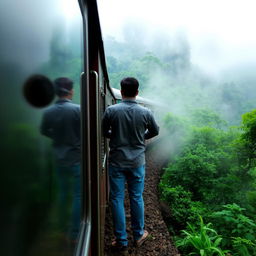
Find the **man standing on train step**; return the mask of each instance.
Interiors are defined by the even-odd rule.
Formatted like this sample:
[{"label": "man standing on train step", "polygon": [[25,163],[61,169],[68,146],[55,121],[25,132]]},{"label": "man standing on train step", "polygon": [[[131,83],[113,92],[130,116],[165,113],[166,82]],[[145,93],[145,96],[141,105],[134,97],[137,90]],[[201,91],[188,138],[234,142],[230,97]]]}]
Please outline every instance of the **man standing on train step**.
[{"label": "man standing on train step", "polygon": [[[76,244],[78,236],[80,223],[81,196],[80,179],[81,144],[80,125],[80,105],[72,103],[73,93],[74,95],[73,82],[71,79],[64,77],[55,79],[54,83],[56,92],[58,99],[55,104],[46,109],[43,115],[41,126],[41,133],[46,136],[52,139],[55,158],[56,160],[56,171],[59,188],[58,193],[59,214],[58,219],[60,227],[60,231],[68,234],[69,241],[74,245]],[[72,208],[71,219],[69,220],[69,200],[70,196],[72,200]],[[69,194],[71,192],[71,197]]]},{"label": "man standing on train step", "polygon": [[105,111],[102,122],[103,133],[105,137],[110,138],[109,169],[110,193],[110,197],[112,208],[114,231],[116,239],[112,244],[112,251],[120,252],[126,252],[128,244],[126,229],[126,222],[124,205],[125,189],[125,184],[127,181],[130,200],[131,216],[131,223],[135,245],[138,247],[148,238],[148,233],[144,228],[144,204],[143,197],[145,170],[145,141],[159,134],[159,128],[150,110],[136,103],[136,97],[138,93],[139,82],[134,78],[128,77],[121,80],[121,87],[122,103],[110,106]]}]

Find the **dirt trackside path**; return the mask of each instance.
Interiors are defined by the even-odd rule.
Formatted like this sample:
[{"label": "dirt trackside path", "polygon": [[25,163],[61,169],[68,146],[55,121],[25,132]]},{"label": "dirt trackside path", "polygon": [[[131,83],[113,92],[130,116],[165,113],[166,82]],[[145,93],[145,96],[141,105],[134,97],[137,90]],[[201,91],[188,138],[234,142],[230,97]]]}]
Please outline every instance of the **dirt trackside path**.
[{"label": "dirt trackside path", "polygon": [[[161,171],[163,165],[167,158],[157,153],[157,145],[154,149],[148,150],[146,153],[146,174],[144,195],[145,211],[145,229],[149,231],[151,237],[141,247],[137,249],[133,247],[133,243],[131,230],[130,225],[129,201],[127,195],[125,201],[127,221],[127,229],[129,240],[129,255],[134,256],[179,256],[178,250],[174,246],[173,244],[165,223],[162,217],[160,205],[157,192],[157,187],[160,179],[159,175]],[[111,242],[114,238],[112,226],[112,221],[109,206],[107,210],[105,233],[105,255],[110,256],[109,249]]]}]

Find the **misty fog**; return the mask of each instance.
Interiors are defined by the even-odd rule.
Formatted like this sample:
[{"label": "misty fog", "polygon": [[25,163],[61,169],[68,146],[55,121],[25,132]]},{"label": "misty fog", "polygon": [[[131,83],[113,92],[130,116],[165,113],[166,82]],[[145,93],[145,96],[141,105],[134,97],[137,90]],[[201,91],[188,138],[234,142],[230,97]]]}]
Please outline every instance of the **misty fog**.
[{"label": "misty fog", "polygon": [[[76,30],[80,29],[81,21],[79,6],[76,2],[59,0],[54,2],[48,0],[36,3],[32,0],[26,0],[25,2],[1,0],[0,5],[1,20],[0,27],[1,38],[0,45],[0,61],[1,63],[5,62],[19,64],[22,69],[34,70],[39,68],[39,65],[43,62],[48,61],[50,57],[50,43],[55,32],[61,27],[63,33],[62,38],[66,39],[71,37],[72,33],[77,33]],[[77,17],[69,18],[70,13],[74,12]],[[71,10],[66,14],[64,9],[69,7]],[[68,41],[63,41],[64,45]],[[74,40],[78,41],[75,37]]]},{"label": "misty fog", "polygon": [[[122,1],[123,7],[115,1],[110,1],[110,5],[116,5],[116,9],[110,16],[111,7],[107,8],[101,1],[99,2],[103,36],[111,85],[118,88],[120,79],[123,76],[137,76],[141,84],[141,96],[160,102],[166,106],[165,111],[180,115],[189,115],[193,109],[201,108],[214,110],[231,125],[239,124],[242,114],[256,107],[255,98],[256,94],[254,89],[256,84],[256,52],[253,46],[255,38],[251,33],[247,33],[244,26],[248,24],[247,30],[252,28],[250,13],[241,13],[249,10],[249,6],[241,3],[234,6],[221,4],[218,0],[212,14],[202,1],[194,1],[194,5],[189,5],[192,9],[188,11],[183,1],[185,11],[182,12],[181,4],[171,0],[169,4],[165,1],[160,1],[161,7],[157,7],[152,11],[153,4],[149,1],[148,5],[136,5]],[[244,19],[239,22],[234,20],[239,14]],[[168,21],[168,11],[162,11],[169,8],[172,3]],[[193,21],[197,16],[205,19]],[[173,16],[176,6],[178,13]],[[178,21],[173,23],[175,16]]]}]

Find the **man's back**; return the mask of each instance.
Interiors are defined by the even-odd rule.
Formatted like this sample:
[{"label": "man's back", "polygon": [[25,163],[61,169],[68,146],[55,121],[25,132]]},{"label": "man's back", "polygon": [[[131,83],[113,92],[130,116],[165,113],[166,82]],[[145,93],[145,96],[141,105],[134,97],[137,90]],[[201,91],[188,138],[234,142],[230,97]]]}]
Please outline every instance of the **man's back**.
[{"label": "man's back", "polygon": [[57,101],[54,105],[47,109],[44,114],[41,126],[41,132],[53,140],[53,145],[55,152],[56,157],[59,164],[66,165],[72,165],[80,162],[80,150],[81,146],[80,125],[80,105],[74,104],[69,100],[65,99],[62,99]]},{"label": "man's back", "polygon": [[[158,127],[154,120],[154,119],[150,110],[139,105],[133,100],[123,100],[122,103],[111,106],[106,110],[103,120],[103,128],[105,136],[110,137],[110,163],[115,166],[120,167],[128,167],[135,168],[141,165],[145,164],[145,157],[144,153],[145,149],[145,140],[158,134]],[[108,127],[112,128],[111,129],[111,133],[108,134]]]}]

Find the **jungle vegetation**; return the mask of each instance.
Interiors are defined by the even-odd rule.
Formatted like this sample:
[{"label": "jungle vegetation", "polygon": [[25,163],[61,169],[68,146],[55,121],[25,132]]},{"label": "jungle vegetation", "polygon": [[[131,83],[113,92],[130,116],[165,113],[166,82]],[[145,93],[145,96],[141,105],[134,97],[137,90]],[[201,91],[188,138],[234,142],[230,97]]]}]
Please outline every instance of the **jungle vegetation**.
[{"label": "jungle vegetation", "polygon": [[163,52],[156,48],[149,49],[144,45],[137,46],[133,41],[119,42],[113,38],[107,37],[105,43],[108,69],[111,85],[119,89],[119,81],[125,76],[133,76],[139,78],[141,94],[153,99],[157,99],[166,106],[162,120],[162,128],[166,129],[170,144],[175,144],[175,149],[170,150],[169,163],[164,170],[159,186],[159,192],[160,200],[166,204],[170,211],[170,216],[166,219],[169,230],[175,238],[176,244],[182,255],[236,255],[242,256],[256,255],[256,136],[256,109],[254,85],[256,78],[241,72],[240,78],[232,79],[226,75],[219,81],[207,75],[197,67],[191,63],[189,47],[185,40],[181,40],[178,48]]}]

